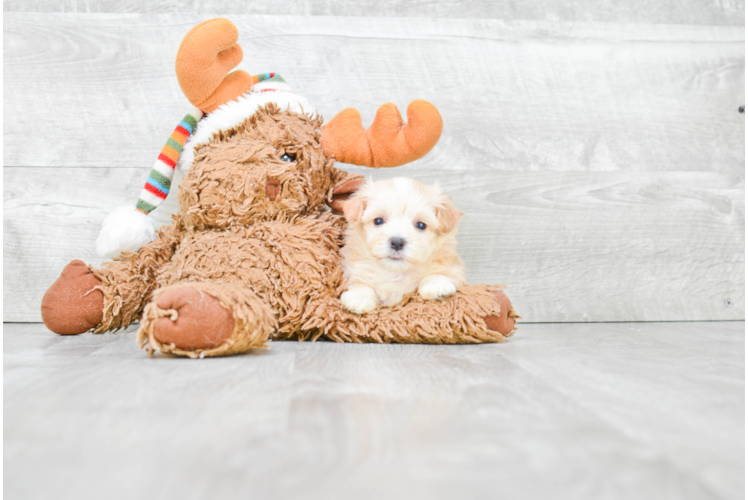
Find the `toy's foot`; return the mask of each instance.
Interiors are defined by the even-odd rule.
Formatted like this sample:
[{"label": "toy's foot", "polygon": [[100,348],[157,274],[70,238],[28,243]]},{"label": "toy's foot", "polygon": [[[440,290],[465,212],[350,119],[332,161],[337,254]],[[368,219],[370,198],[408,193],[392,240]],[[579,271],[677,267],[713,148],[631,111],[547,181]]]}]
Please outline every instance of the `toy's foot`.
[{"label": "toy's foot", "polygon": [[232,335],[235,323],[232,312],[222,307],[218,299],[189,286],[184,286],[167,289],[157,300],[157,306],[163,310],[173,310],[177,313],[157,319],[154,324],[153,336],[160,342],[164,344],[173,344],[179,348],[192,350],[214,348],[220,346]]},{"label": "toy's foot", "polygon": [[48,329],[56,333],[64,335],[73,335],[83,333],[94,328],[103,320],[104,296],[101,290],[93,289],[102,284],[82,260],[74,260],[64,268],[61,275],[53,284],[44,295],[41,306],[42,318]]},{"label": "toy's foot", "polygon": [[155,292],[152,302],[145,307],[137,341],[150,352],[157,351],[196,358],[200,357],[236,354],[263,347],[278,326],[271,309],[252,292],[239,284],[203,283],[190,283],[168,287]]},{"label": "toy's foot", "polygon": [[488,329],[498,332],[505,336],[510,336],[513,332],[515,328],[516,318],[521,318],[514,310],[508,297],[500,290],[496,290],[492,292],[501,308],[501,311],[499,315],[495,315],[487,316],[483,318]]}]

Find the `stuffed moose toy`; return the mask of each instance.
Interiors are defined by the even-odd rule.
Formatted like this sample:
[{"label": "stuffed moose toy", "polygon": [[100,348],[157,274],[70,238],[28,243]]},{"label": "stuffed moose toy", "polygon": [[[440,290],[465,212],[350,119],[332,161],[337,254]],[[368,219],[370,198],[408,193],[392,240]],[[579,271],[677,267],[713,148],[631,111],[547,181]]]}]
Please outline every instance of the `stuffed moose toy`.
[{"label": "stuffed moose toy", "polygon": [[[196,358],[240,353],[264,346],[270,339],[329,340],[344,342],[457,343],[500,342],[513,333],[517,316],[499,286],[481,285],[463,286],[452,297],[439,301],[425,301],[414,292],[398,304],[358,315],[344,311],[338,298],[345,289],[341,258],[346,223],[340,207],[364,179],[334,168],[335,161],[376,168],[399,166],[424,156],[441,136],[442,120],[436,108],[426,101],[413,101],[408,107],[405,125],[394,103],[381,106],[369,130],[363,128],[359,112],[349,107],[324,126],[312,107],[275,73],[253,76],[241,71],[230,72],[243,58],[236,27],[226,19],[211,19],[192,28],[180,45],[175,68],[182,91],[195,107],[180,123],[157,159],[136,206],[118,208],[105,219],[96,247],[100,253],[119,255],[96,270],[77,260],[70,262],[42,299],[42,318],[47,327],[58,334],[100,333],[124,328],[139,319],[138,342],[151,353],[155,351]],[[175,167],[186,171],[179,188],[179,212],[173,216],[173,223],[156,231],[148,214],[167,197]]]}]

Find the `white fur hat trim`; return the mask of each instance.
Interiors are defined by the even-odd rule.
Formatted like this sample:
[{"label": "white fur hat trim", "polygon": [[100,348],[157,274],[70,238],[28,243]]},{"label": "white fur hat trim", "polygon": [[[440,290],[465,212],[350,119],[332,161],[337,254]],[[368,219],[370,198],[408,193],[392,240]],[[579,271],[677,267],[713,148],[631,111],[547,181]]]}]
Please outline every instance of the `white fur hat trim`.
[{"label": "white fur hat trim", "polygon": [[301,113],[312,114],[313,110],[307,99],[292,92],[286,83],[269,81],[256,83],[251,91],[233,101],[224,104],[206,116],[198,123],[197,128],[184,147],[177,163],[178,168],[184,171],[188,170],[194,160],[195,148],[208,143],[215,133],[233,128],[239,125],[252,115],[259,109],[272,102],[277,104],[281,109]]},{"label": "white fur hat trim", "polygon": [[148,216],[131,205],[118,207],[106,216],[102,224],[100,232],[96,242],[96,249],[98,254],[103,257],[110,258],[118,255],[123,252],[136,252],[144,245],[152,241],[156,236],[153,220]]}]

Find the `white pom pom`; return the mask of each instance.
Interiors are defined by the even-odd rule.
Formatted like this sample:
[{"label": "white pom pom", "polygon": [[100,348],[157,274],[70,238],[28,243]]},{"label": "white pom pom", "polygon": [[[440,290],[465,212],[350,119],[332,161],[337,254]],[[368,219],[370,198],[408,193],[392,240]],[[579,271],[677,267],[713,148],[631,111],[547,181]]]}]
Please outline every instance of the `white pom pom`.
[{"label": "white pom pom", "polygon": [[154,240],[156,236],[155,228],[152,219],[147,215],[131,206],[125,206],[117,208],[105,217],[96,244],[97,253],[103,257],[111,257],[116,256],[123,252],[136,252],[144,245]]}]

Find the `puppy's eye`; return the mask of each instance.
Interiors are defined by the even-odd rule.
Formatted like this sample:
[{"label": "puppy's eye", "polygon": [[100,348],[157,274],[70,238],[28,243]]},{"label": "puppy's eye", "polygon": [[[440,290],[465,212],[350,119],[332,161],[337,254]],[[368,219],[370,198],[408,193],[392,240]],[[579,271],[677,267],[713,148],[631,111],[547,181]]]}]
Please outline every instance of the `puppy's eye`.
[{"label": "puppy's eye", "polygon": [[294,154],[286,153],[280,158],[283,161],[287,162],[291,162],[295,161],[296,157]]},{"label": "puppy's eye", "polygon": [[377,225],[381,225],[385,222],[383,218],[377,218],[375,219],[374,220],[374,224]]},{"label": "puppy's eye", "polygon": [[417,222],[414,226],[420,230],[425,230],[427,226],[426,225],[425,223],[421,222]]}]

